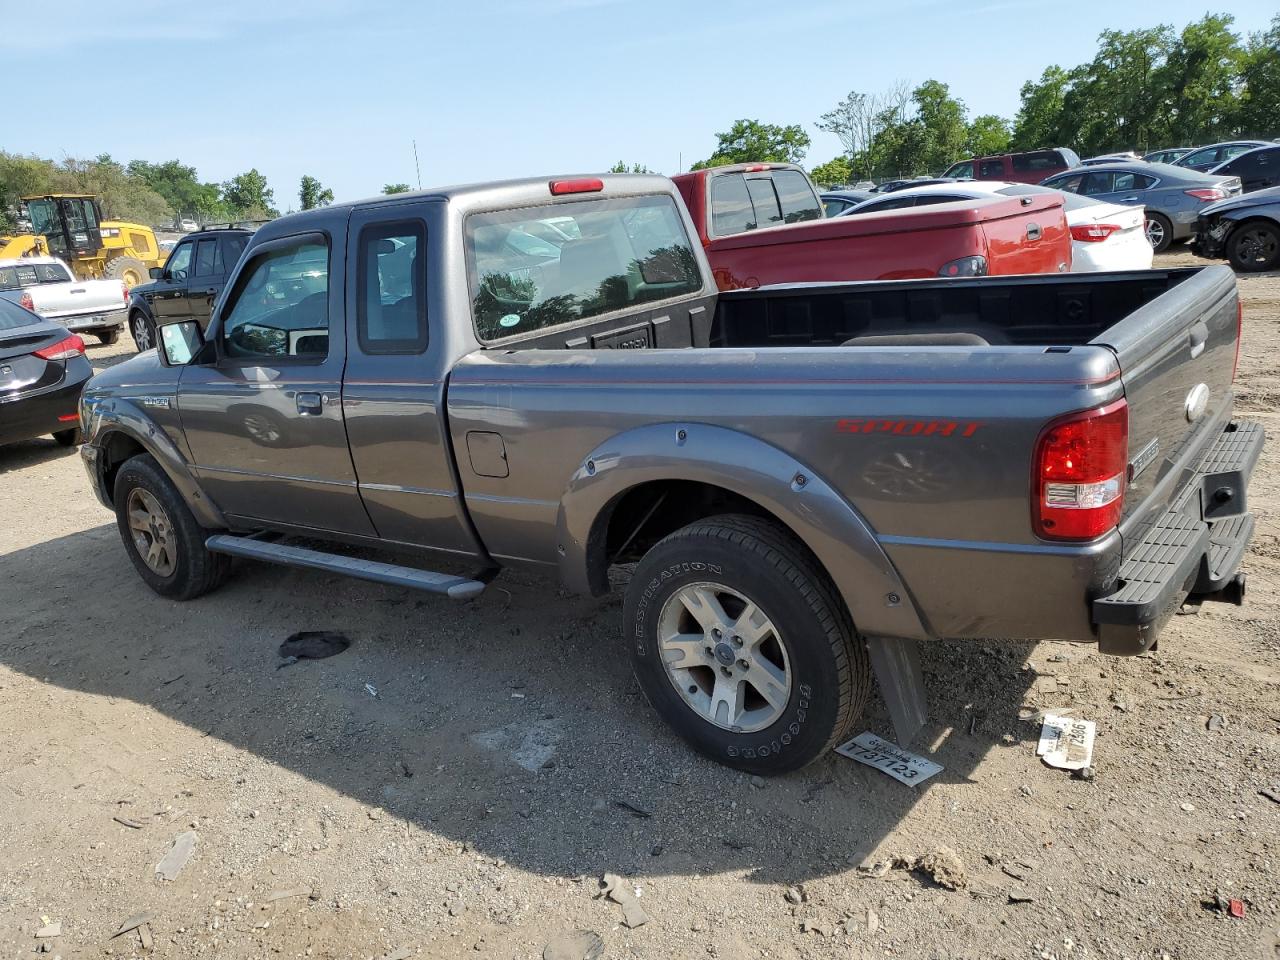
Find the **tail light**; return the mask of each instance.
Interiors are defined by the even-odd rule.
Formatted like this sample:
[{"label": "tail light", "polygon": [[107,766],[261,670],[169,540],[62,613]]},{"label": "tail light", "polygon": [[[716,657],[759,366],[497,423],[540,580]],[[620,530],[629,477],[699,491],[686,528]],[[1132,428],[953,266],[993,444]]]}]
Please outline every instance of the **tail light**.
[{"label": "tail light", "polygon": [[580,193],[599,192],[603,190],[604,185],[602,180],[598,178],[584,178],[571,180],[550,181],[549,186],[551,195],[557,196]]},{"label": "tail light", "polygon": [[85,344],[80,336],[73,334],[50,346],[34,351],[34,355],[45,360],[54,360],[67,359],[79,355],[83,356],[85,352]]},{"label": "tail light", "polygon": [[1073,240],[1083,242],[1099,242],[1104,241],[1114,233],[1123,228],[1117,224],[1089,224],[1070,226],[1070,232]]},{"label": "tail light", "polygon": [[1238,369],[1241,344],[1243,333],[1243,304],[1241,299],[1237,298],[1237,333],[1235,349],[1235,356],[1233,367],[1232,382],[1235,382]]},{"label": "tail light", "polygon": [[1211,187],[1207,188],[1197,188],[1185,190],[1185,194],[1202,201],[1209,202],[1226,199],[1229,195],[1226,190],[1219,187]]},{"label": "tail light", "polygon": [[33,300],[29,292],[23,292],[18,301],[20,306],[29,311],[35,312]]},{"label": "tail light", "polygon": [[1093,540],[1118,525],[1122,510],[1128,459],[1128,414],[1126,401],[1122,399],[1107,406],[1070,415],[1050,423],[1041,433],[1036,446],[1033,488],[1033,526],[1038,537],[1054,540]]},{"label": "tail light", "polygon": [[938,277],[949,278],[985,276],[989,273],[986,257],[974,255],[960,258],[944,264],[938,271]]}]

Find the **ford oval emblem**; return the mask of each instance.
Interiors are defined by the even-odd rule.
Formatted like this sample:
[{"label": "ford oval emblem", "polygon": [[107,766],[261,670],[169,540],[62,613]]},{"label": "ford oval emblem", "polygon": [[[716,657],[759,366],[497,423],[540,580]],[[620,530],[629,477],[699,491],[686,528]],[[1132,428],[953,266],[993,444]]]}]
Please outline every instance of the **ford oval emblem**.
[{"label": "ford oval emblem", "polygon": [[1211,392],[1205,383],[1199,383],[1188,393],[1185,403],[1185,413],[1187,421],[1195,423],[1207,410]]}]

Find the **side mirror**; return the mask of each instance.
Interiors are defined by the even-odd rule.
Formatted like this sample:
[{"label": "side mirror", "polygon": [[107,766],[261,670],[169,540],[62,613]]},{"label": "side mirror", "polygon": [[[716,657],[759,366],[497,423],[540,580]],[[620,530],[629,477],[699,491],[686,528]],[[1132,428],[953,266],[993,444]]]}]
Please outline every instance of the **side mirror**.
[{"label": "side mirror", "polygon": [[159,355],[166,366],[180,366],[188,364],[204,345],[205,341],[199,322],[192,319],[159,326]]},{"label": "side mirror", "polygon": [[156,280],[163,278],[163,268],[158,266],[152,266],[148,272],[151,279]]}]

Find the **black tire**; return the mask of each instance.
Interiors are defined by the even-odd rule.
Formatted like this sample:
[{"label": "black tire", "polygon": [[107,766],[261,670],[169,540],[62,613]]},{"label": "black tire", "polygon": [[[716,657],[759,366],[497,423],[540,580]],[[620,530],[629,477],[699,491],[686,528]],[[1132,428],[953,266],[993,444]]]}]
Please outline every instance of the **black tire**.
[{"label": "black tire", "polygon": [[79,445],[81,441],[81,432],[78,427],[60,431],[51,434],[58,444],[65,447],[70,447]]},{"label": "black tire", "polygon": [[156,327],[141,311],[135,311],[130,314],[129,321],[130,332],[138,351],[142,352],[156,346]]},{"label": "black tire", "polygon": [[149,272],[143,261],[122,254],[111,259],[104,265],[103,273],[106,278],[119,279],[129,288],[145,283],[149,278]]},{"label": "black tire", "polygon": [[1227,241],[1226,250],[1229,261],[1234,269],[1241,272],[1262,272],[1275,269],[1280,262],[1280,226],[1268,220],[1253,219],[1236,226]]},{"label": "black tire", "polygon": [[[801,542],[776,522],[740,515],[723,515],[690,524],[657,543],[640,561],[624,598],[624,628],[637,681],[654,708],[693,748],[728,766],[757,774],[780,774],[810,763],[841,742],[866,705],[872,676],[867,652],[829,578]],[[664,610],[683,588],[708,582],[719,584],[751,600],[776,628],[777,643],[785,649],[791,691],[770,725],[748,732],[730,730],[697,711],[676,688],[676,679],[664,664],[657,635]],[[727,661],[708,655],[709,664],[695,663],[692,672],[710,670],[712,681]]]},{"label": "black tire", "polygon": [[1154,253],[1161,253],[1168,249],[1173,242],[1173,227],[1171,221],[1163,214],[1147,211],[1145,224],[1148,240],[1152,245]]},{"label": "black tire", "polygon": [[[205,550],[204,543],[209,533],[199,525],[172,482],[152,456],[143,453],[130,459],[120,467],[115,480],[113,499],[116,509],[117,523],[126,551],[142,579],[159,595],[178,600],[194,599],[216,588],[224,581],[230,566],[230,557]],[[136,491],[144,492],[154,498],[167,516],[165,534],[172,547],[172,571],[165,575],[156,572],[146,562],[131,530],[128,512],[131,495]]]},{"label": "black tire", "polygon": [[117,343],[120,337],[121,331],[119,326],[106,331],[94,334],[102,345],[113,345]]}]

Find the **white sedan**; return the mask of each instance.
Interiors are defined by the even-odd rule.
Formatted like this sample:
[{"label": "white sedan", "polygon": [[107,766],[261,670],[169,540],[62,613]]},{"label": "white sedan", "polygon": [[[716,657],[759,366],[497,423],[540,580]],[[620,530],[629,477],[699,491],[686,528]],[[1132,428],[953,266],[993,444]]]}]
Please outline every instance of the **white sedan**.
[{"label": "white sedan", "polygon": [[1046,192],[1059,194],[1063,197],[1067,220],[1072,236],[1072,272],[1118,271],[1152,269],[1153,249],[1145,234],[1143,207],[1113,204],[1041,186],[993,181],[958,181],[900,190],[865,201],[842,212],[837,216],[854,216],[860,214],[987,198],[996,195],[1012,196]]}]

